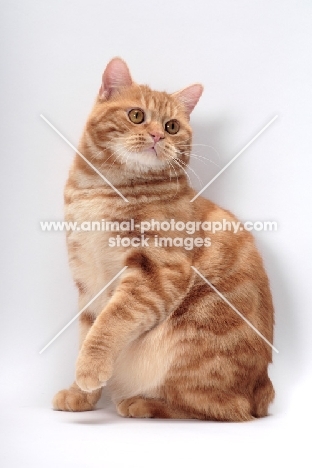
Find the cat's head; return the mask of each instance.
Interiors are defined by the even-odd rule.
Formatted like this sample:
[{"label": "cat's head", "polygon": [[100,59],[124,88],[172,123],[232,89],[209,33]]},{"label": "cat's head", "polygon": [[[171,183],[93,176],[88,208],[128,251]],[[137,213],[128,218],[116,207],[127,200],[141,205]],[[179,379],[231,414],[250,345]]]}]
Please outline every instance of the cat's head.
[{"label": "cat's head", "polygon": [[95,145],[98,150],[94,152],[94,159],[106,159],[110,165],[123,166],[133,171],[142,172],[174,169],[188,162],[192,135],[189,118],[203,91],[203,87],[198,83],[171,94],[151,90],[148,86],[133,83],[127,64],[119,58],[114,58],[108,64],[103,74],[101,88],[94,108],[87,124],[86,130],[90,145]]}]

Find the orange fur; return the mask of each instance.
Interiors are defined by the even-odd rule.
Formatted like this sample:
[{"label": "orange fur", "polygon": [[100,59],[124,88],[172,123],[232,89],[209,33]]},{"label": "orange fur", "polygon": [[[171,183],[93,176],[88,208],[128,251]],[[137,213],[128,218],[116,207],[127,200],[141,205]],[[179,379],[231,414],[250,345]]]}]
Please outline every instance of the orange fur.
[{"label": "orange fur", "polygon": [[[272,357],[271,348],[191,269],[193,264],[271,343],[273,339],[273,306],[267,277],[259,254],[250,233],[243,230],[235,234],[230,231],[209,232],[211,246],[186,249],[180,246],[109,247],[108,240],[112,233],[99,231],[91,232],[76,231],[68,233],[69,262],[79,291],[79,307],[83,307],[127,264],[127,269],[104,293],[93,302],[81,318],[81,346],[76,369],[76,384],[55,396],[54,409],[78,411],[92,409],[100,396],[101,387],[107,384],[121,416],[134,417],[190,418],[229,421],[243,421],[267,415],[268,407],[275,394],[267,370]],[[127,198],[128,204],[77,155],[72,166],[65,191],[66,220],[76,222],[107,220],[119,222],[133,218],[137,224],[145,220],[208,221],[237,221],[232,214],[201,197],[190,203],[195,193],[188,184],[184,169],[189,161],[192,136],[189,117],[202,92],[201,85],[194,85],[172,95],[133,83],[126,64],[121,59],[113,59],[106,67],[100,92],[85,128],[79,150]],[[129,110],[138,108],[144,112],[145,120],[138,124],[131,121],[128,115]],[[161,238],[175,238],[177,231],[146,232],[151,239],[156,234]],[[166,123],[173,120],[181,126],[176,134],[168,134]],[[183,231],[177,234],[182,238],[207,237],[207,233],[202,230],[191,235]],[[129,238],[141,236],[136,228],[131,232],[113,233]]]}]

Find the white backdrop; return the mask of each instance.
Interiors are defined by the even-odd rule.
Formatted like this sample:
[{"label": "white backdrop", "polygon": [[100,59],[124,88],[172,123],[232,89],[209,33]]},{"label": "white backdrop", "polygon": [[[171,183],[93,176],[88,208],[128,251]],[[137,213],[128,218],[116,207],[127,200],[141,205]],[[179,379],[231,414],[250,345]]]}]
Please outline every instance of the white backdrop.
[{"label": "white backdrop", "polygon": [[[165,466],[204,462],[209,451],[208,461],[243,465],[245,457],[256,466],[265,462],[269,448],[278,461],[296,459],[296,449],[304,450],[304,421],[311,413],[311,233],[311,93],[311,32],[312,4],[308,0],[210,1],[191,0],[74,1],[2,0],[1,5],[1,181],[2,310],[1,331],[1,388],[6,436],[2,466],[42,466],[114,466]],[[256,232],[255,236],[271,281],[276,311],[275,345],[279,351],[270,370],[277,394],[270,418],[247,425],[187,422],[126,421],[116,417],[111,406],[103,400],[101,411],[76,415],[54,413],[49,409],[54,392],[72,383],[77,349],[77,324],[73,324],[40,356],[39,351],[77,312],[77,296],[67,265],[64,233],[43,233],[38,221],[63,219],[63,188],[74,152],[39,117],[43,114],[76,146],[100,84],[101,75],[107,62],[117,54],[126,60],[135,80],[171,92],[195,82],[201,82],[206,90],[192,116],[195,144],[211,145],[194,149],[214,162],[207,165],[194,159],[192,166],[204,185],[226,164],[277,114],[279,118],[203,193],[244,220],[272,220],[278,223],[278,232]],[[199,189],[201,183],[191,174],[194,185]],[[105,452],[98,450],[104,440]],[[127,446],[119,449],[121,439]]]}]

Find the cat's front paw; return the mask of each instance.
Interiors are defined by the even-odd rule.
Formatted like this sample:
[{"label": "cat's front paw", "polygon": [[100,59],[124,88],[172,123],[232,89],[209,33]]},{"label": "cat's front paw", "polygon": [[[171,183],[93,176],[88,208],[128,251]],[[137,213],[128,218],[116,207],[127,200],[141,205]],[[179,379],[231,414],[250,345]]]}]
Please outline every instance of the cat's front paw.
[{"label": "cat's front paw", "polygon": [[101,389],[95,391],[91,393],[86,393],[81,390],[75,383],[70,388],[60,391],[54,396],[53,401],[53,409],[60,411],[71,411],[76,412],[93,410],[95,406],[101,395]]},{"label": "cat's front paw", "polygon": [[76,382],[82,391],[91,392],[105,386],[112,374],[112,363],[105,357],[100,355],[95,357],[93,352],[93,356],[89,355],[87,351],[81,351],[78,357],[76,368]]}]

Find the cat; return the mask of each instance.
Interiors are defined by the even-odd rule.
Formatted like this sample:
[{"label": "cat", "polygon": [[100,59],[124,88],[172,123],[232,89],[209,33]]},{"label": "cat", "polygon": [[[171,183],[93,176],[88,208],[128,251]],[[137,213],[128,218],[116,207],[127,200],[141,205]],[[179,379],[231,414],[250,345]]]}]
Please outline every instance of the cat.
[{"label": "cat", "polygon": [[[109,62],[103,74],[101,87],[80,141],[79,151],[88,161],[76,154],[65,189],[65,219],[78,222],[106,220],[117,223],[135,221],[129,229],[114,232],[74,230],[67,233],[67,241],[70,267],[79,292],[79,311],[126,266],[127,267],[80,316],[80,350],[76,366],[76,381],[70,388],[57,393],[53,401],[53,409],[67,411],[86,411],[94,408],[101,395],[102,387],[107,385],[118,414],[124,417],[192,419],[226,421],[245,421],[266,416],[275,391],[268,375],[268,366],[272,361],[272,348],[206,283],[205,278],[271,343],[273,339],[273,305],[268,279],[251,233],[243,229],[235,233],[225,230],[207,233],[202,227],[204,222],[238,221],[231,213],[200,196],[190,202],[197,194],[189,184],[185,171],[190,159],[192,132],[189,122],[191,113],[203,92],[203,87],[197,83],[172,94],[150,90],[148,86],[135,84],[125,62],[117,57]],[[195,221],[200,229],[190,235],[186,230],[167,229],[171,219],[180,224]],[[151,219],[160,223],[168,222],[164,230],[153,227],[142,235],[139,224]],[[167,239],[164,246],[155,245],[154,239]],[[186,239],[192,238],[194,248],[186,247]],[[140,244],[127,246],[133,239],[144,241]],[[110,183],[105,182],[93,168],[100,172]]]}]

